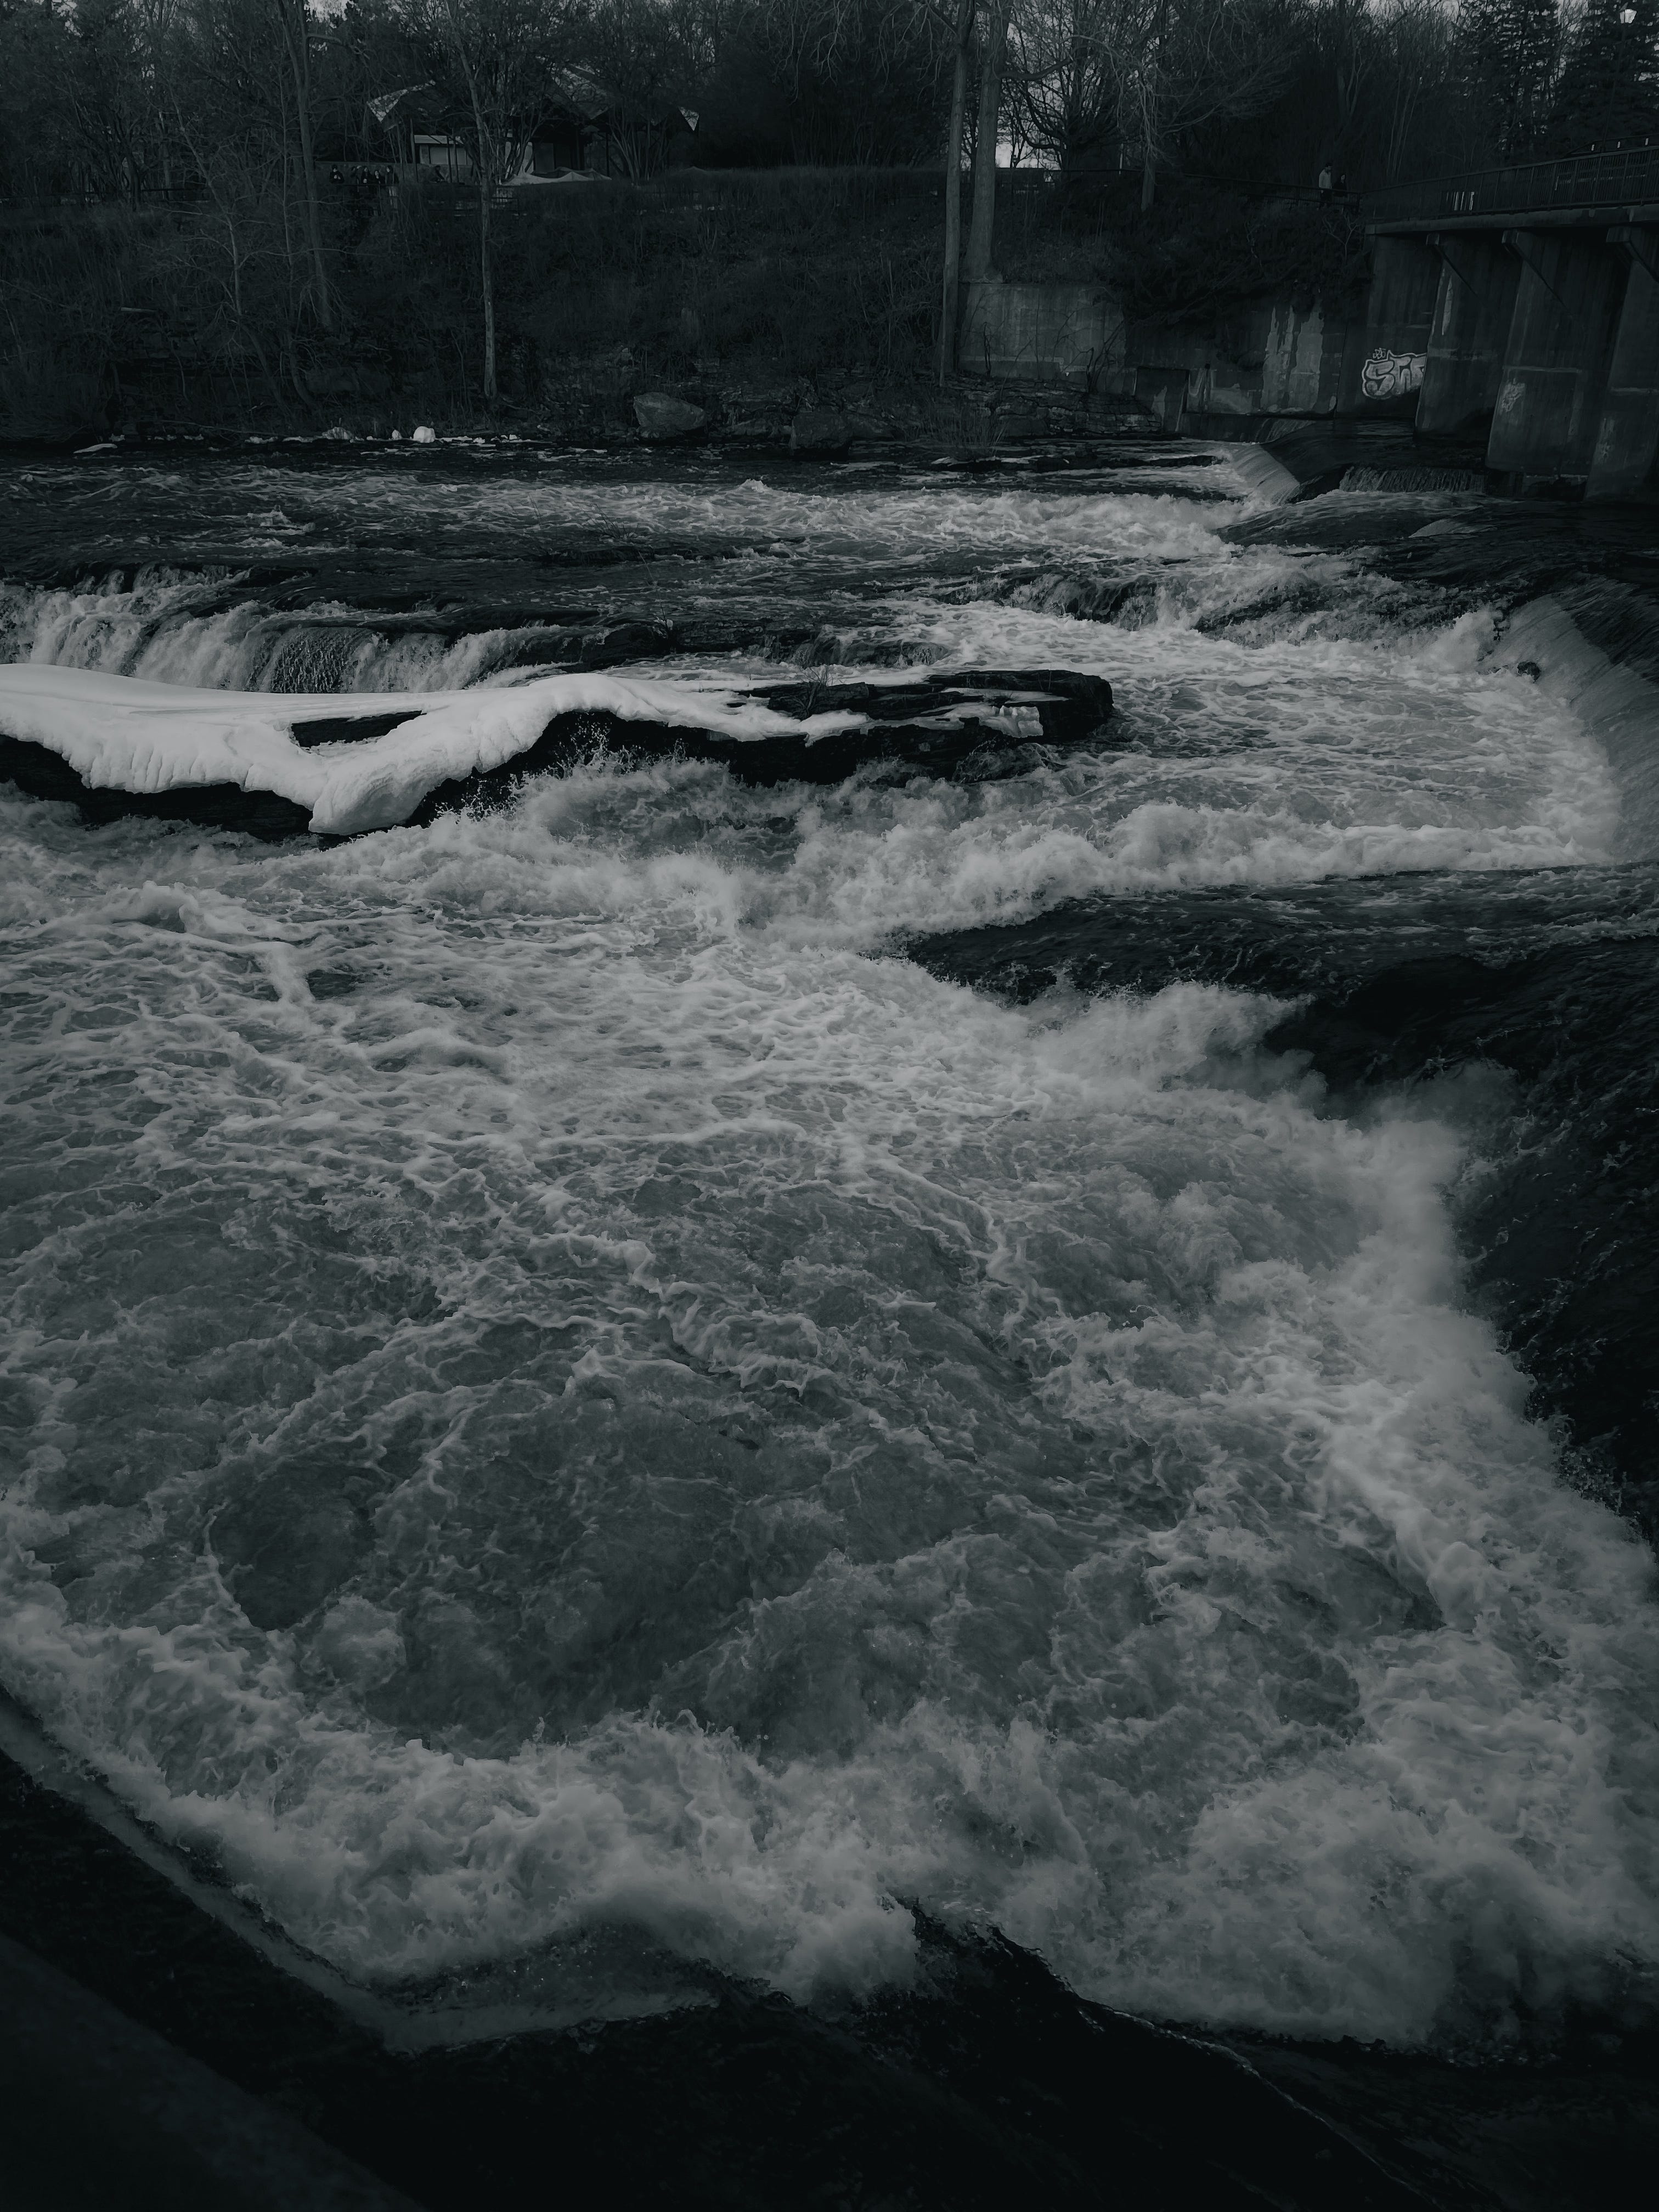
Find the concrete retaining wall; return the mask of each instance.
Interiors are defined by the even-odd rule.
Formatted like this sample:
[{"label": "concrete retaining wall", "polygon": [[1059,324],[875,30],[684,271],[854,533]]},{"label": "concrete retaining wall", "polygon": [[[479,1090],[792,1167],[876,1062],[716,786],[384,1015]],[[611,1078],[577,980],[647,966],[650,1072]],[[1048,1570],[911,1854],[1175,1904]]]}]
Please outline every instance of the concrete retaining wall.
[{"label": "concrete retaining wall", "polygon": [[1361,326],[1328,319],[1321,308],[1267,301],[1209,323],[1178,325],[1127,320],[1120,301],[1103,288],[1079,283],[1013,283],[994,278],[966,285],[958,365],[964,377],[1046,385],[1080,385],[1136,401],[1169,431],[1249,436],[1261,417],[1332,413],[1340,403],[1345,383],[1354,381]]},{"label": "concrete retaining wall", "polygon": [[1422,253],[1437,258],[1440,274],[1414,427],[1419,437],[1486,435],[1485,462],[1489,485],[1509,493],[1546,490],[1601,498],[1659,498],[1659,224],[1603,213],[1546,211],[1528,221],[1462,228],[1376,239],[1378,276],[1372,288],[1368,322],[1381,341],[1395,334],[1394,316]]},{"label": "concrete retaining wall", "polygon": [[[1540,689],[1570,711],[1605,748],[1619,784],[1620,797],[1618,850],[1620,859],[1651,859],[1659,848],[1659,688],[1641,664],[1654,665],[1655,623],[1651,605],[1640,601],[1634,625],[1597,623],[1595,608],[1575,608],[1571,593],[1532,600],[1514,611],[1491,658],[1534,672]],[[1610,651],[1585,634],[1586,628],[1602,631]]]},{"label": "concrete retaining wall", "polygon": [[962,374],[1000,380],[1106,385],[1121,378],[1126,365],[1125,323],[1121,304],[1105,288],[1079,283],[1012,283],[994,277],[965,284],[957,362]]},{"label": "concrete retaining wall", "polygon": [[1188,431],[1208,435],[1250,435],[1263,417],[1332,414],[1338,406],[1355,335],[1351,325],[1328,319],[1318,306],[1302,310],[1287,302],[1267,302],[1222,317],[1214,325],[1176,326],[1137,323],[1128,326],[1128,358],[1138,364],[1155,360],[1166,380],[1185,374],[1182,410]]},{"label": "concrete retaining wall", "polygon": [[1659,228],[1632,225],[1615,227],[1608,234],[1609,244],[1626,254],[1630,261],[1624,305],[1607,379],[1607,387],[1586,489],[1588,497],[1659,497]]}]

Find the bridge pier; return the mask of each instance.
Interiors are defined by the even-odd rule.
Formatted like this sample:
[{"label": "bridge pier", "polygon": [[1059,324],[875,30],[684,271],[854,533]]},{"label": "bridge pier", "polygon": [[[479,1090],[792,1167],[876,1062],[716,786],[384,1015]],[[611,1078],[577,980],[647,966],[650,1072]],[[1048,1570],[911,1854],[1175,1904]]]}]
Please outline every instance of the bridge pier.
[{"label": "bridge pier", "polygon": [[1522,263],[1486,456],[1487,468],[1512,492],[1550,483],[1583,490],[1587,484],[1596,447],[1626,284],[1625,258],[1600,229],[1505,229],[1502,239]]},{"label": "bridge pier", "polygon": [[[1486,464],[1491,489],[1659,501],[1659,143],[1644,144],[1388,186],[1364,203],[1376,271],[1364,343],[1374,350],[1344,392],[1344,410],[1357,414],[1420,381],[1414,429],[1427,439],[1468,434],[1491,409]],[[1437,289],[1420,364],[1395,358],[1409,343],[1412,272],[1431,247],[1437,257]]]},{"label": "bridge pier", "polygon": [[1586,489],[1587,497],[1629,498],[1659,491],[1659,228],[1638,223],[1610,228],[1607,240],[1628,255],[1631,265],[1607,380],[1606,397]]},{"label": "bridge pier", "polygon": [[1427,241],[1439,258],[1440,277],[1416,420],[1419,435],[1449,436],[1488,426],[1504,379],[1505,355],[1522,264],[1498,235],[1479,232],[1431,233]]}]

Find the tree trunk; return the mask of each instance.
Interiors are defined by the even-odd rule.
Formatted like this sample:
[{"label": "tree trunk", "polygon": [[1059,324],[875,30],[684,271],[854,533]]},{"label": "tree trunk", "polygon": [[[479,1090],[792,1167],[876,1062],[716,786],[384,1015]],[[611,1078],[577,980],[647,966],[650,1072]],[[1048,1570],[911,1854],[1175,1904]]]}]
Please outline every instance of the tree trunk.
[{"label": "tree trunk", "polygon": [[951,106],[945,153],[945,236],[942,305],[939,352],[939,381],[942,386],[956,367],[961,250],[961,161],[969,73],[969,49],[976,0],[959,0]]},{"label": "tree trunk", "polygon": [[319,321],[325,331],[333,329],[333,312],[322,242],[309,108],[309,51],[304,0],[277,0],[279,21],[294,84],[308,242]]},{"label": "tree trunk", "polygon": [[302,92],[297,102],[298,119],[308,242],[312,262],[319,321],[325,331],[331,331],[335,322],[322,240],[308,101]]},{"label": "tree trunk", "polygon": [[973,180],[971,226],[967,256],[967,275],[970,280],[985,278],[992,272],[1001,78],[1009,15],[1009,0],[989,0],[981,58]]},{"label": "tree trunk", "polygon": [[1159,98],[1162,50],[1167,24],[1168,0],[1160,0],[1142,87],[1142,123],[1143,157],[1140,206],[1143,214],[1150,211],[1154,203],[1158,154]]},{"label": "tree trunk", "polygon": [[478,201],[479,230],[479,261],[483,315],[483,396],[487,404],[494,404],[497,397],[495,320],[491,244],[491,206],[500,149],[486,121],[477,76],[451,0],[447,0],[446,9],[454,42],[455,53],[466,84],[475,130],[475,168]]},{"label": "tree trunk", "polygon": [[487,165],[481,161],[478,179],[480,270],[483,291],[484,341],[483,380],[483,392],[485,401],[492,405],[497,398],[495,323],[491,245],[491,207],[493,187]]}]

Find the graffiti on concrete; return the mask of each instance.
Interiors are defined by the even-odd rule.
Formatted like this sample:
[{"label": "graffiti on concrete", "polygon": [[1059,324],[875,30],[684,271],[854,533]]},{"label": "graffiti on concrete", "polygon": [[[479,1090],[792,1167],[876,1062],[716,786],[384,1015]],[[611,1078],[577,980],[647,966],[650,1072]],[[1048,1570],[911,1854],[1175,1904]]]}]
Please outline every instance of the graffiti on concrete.
[{"label": "graffiti on concrete", "polygon": [[1428,356],[1424,353],[1400,354],[1379,346],[1368,356],[1362,369],[1362,388],[1366,398],[1378,400],[1401,397],[1421,388]]}]

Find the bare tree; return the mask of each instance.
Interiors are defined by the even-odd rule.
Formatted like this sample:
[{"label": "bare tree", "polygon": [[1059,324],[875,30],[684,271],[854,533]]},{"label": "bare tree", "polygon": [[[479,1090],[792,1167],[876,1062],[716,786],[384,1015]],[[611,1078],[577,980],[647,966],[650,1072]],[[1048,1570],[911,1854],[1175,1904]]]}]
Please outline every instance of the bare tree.
[{"label": "bare tree", "polygon": [[1153,204],[1158,172],[1181,137],[1217,118],[1252,115],[1272,102],[1288,80],[1291,52],[1291,16],[1275,0],[1016,0],[1012,57],[1025,136],[1066,161],[1072,149],[1116,137],[1121,149],[1139,149],[1143,210]]},{"label": "bare tree", "polygon": [[473,168],[477,194],[479,272],[483,295],[483,393],[489,403],[498,398],[492,218],[495,195],[522,167],[535,131],[556,95],[557,72],[568,56],[575,9],[572,0],[398,0],[402,21],[430,77],[456,115],[457,132]]},{"label": "bare tree", "polygon": [[[908,76],[920,92],[937,85],[939,70],[947,60],[952,75],[944,153],[944,246],[937,368],[941,384],[955,370],[962,266],[961,173],[979,0],[896,0],[896,4],[872,4],[872,0],[758,0],[757,17],[775,64],[797,94],[809,76],[825,77],[854,66],[865,85],[878,88]],[[1006,0],[1000,0],[1006,22]]]},{"label": "bare tree", "polygon": [[1267,106],[1282,90],[1291,73],[1293,34],[1285,16],[1267,0],[1154,0],[1133,74],[1139,89],[1143,211],[1153,204],[1157,173],[1171,143],[1183,134],[1217,118],[1248,116]]},{"label": "bare tree", "polygon": [[945,19],[931,0],[757,0],[754,16],[765,44],[797,88],[809,71],[829,76],[845,60],[854,58],[868,76],[878,82],[931,67],[937,27]]},{"label": "bare tree", "polygon": [[312,26],[307,0],[263,0],[276,24],[289,74],[299,148],[299,161],[308,250],[318,321],[325,331],[332,331],[335,319],[322,236],[315,163],[312,110]]},{"label": "bare tree", "polygon": [[1145,37],[1146,0],[1016,0],[1011,20],[1006,68],[1007,102],[1022,142],[1058,162],[1062,173],[1121,143],[1127,83]]},{"label": "bare tree", "polygon": [[163,191],[172,188],[173,143],[168,94],[180,7],[178,0],[133,0],[137,24],[137,72],[151,135],[152,163]]},{"label": "bare tree", "polygon": [[299,305],[308,299],[316,323],[331,332],[337,322],[322,235],[311,104],[311,65],[317,30],[300,0],[182,0],[170,20],[158,11],[156,83],[167,100],[168,131],[185,150],[198,179],[218,200],[230,175],[258,200],[265,198],[271,178],[279,178],[282,222],[290,268],[294,260],[289,228],[290,189],[297,172],[305,271]]},{"label": "bare tree", "polygon": [[1384,178],[1392,182],[1400,173],[1422,108],[1435,86],[1444,86],[1450,72],[1452,29],[1449,18],[1436,0],[1395,0],[1395,4],[1377,20],[1378,34],[1386,43],[1390,64],[1384,76],[1386,105],[1382,109],[1382,167]]},{"label": "bare tree", "polygon": [[138,198],[143,173],[143,142],[144,121],[137,16],[123,0],[83,0],[68,20],[73,64],[58,90],[61,105],[72,126],[90,186],[103,196]]},{"label": "bare tree", "polygon": [[718,0],[609,0],[588,12],[580,42],[583,60],[593,75],[595,105],[601,96],[613,102],[608,122],[612,152],[620,155],[629,175],[648,176],[665,165],[667,141],[662,125],[668,109],[696,100],[698,84],[714,66],[721,27]]},{"label": "bare tree", "polygon": [[796,156],[832,163],[914,160],[934,134],[942,71],[949,63],[952,0],[755,0],[750,27],[792,109],[791,135]]}]

